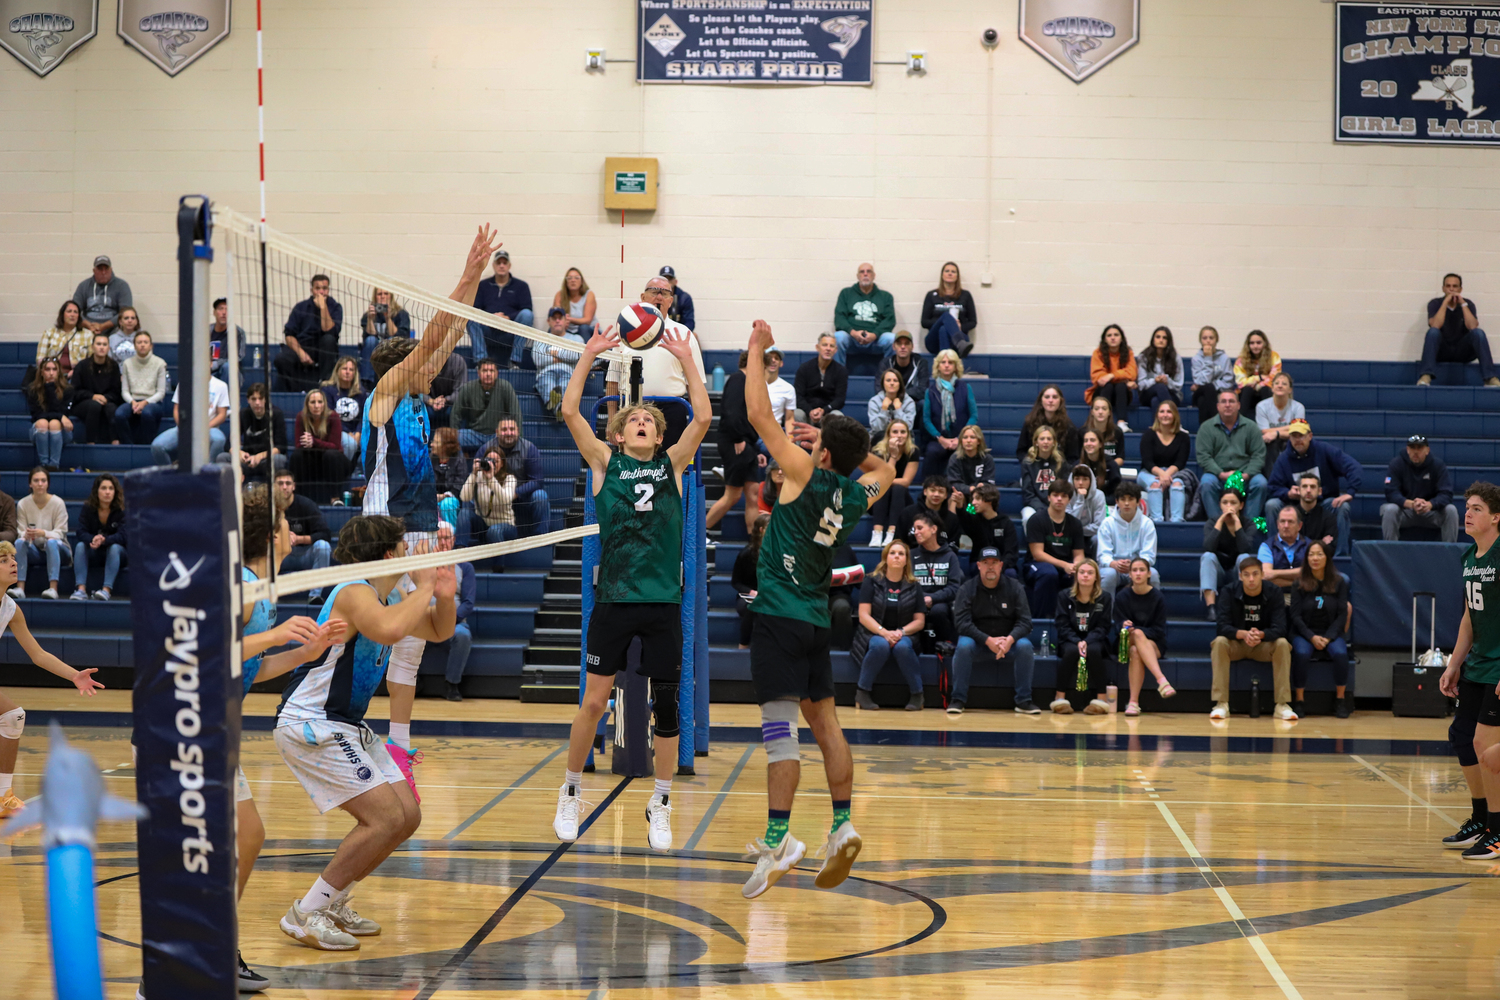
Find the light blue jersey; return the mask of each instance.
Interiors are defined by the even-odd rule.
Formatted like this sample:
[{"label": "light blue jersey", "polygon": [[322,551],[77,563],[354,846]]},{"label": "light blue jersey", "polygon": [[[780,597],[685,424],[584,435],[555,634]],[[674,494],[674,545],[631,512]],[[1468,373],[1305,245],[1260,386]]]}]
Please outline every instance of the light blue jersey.
[{"label": "light blue jersey", "polygon": [[[245,638],[267,631],[275,625],[277,610],[275,602],[267,598],[255,602],[249,622],[245,624],[243,634]],[[243,694],[248,694],[256,679],[264,658],[263,653],[242,661]],[[258,582],[258,576],[250,569],[242,566],[242,583]]]},{"label": "light blue jersey", "polygon": [[[309,721],[330,720],[355,725],[362,723],[370,700],[385,675],[391,647],[380,644],[358,633],[351,642],[332,645],[320,662],[301,666],[293,672],[278,710],[277,726]],[[325,624],[330,617],[340,591],[349,586],[372,586],[367,580],[357,580],[340,584],[329,594],[317,618],[319,625]]]},{"label": "light blue jersey", "polygon": [[421,396],[411,395],[398,402],[387,422],[373,427],[370,420],[370,406],[366,404],[362,424],[362,462],[367,484],[362,511],[365,515],[387,515],[403,519],[408,532],[431,532],[437,530],[439,515],[435,477],[429,449],[431,430],[426,407]]}]

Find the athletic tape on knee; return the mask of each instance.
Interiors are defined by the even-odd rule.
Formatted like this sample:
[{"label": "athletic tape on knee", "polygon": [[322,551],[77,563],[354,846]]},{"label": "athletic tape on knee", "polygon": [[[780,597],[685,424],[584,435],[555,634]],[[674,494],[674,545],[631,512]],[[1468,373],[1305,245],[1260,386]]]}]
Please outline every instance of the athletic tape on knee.
[{"label": "athletic tape on knee", "polygon": [[1478,756],[1474,746],[1474,740],[1477,720],[1464,718],[1460,715],[1455,715],[1450,725],[1449,734],[1451,745],[1462,767],[1474,766],[1478,764]]},{"label": "athletic tape on knee", "polygon": [[797,736],[797,720],[799,705],[797,701],[779,700],[761,705],[763,742],[770,762],[799,760],[799,748]]},{"label": "athletic tape on knee", "polygon": [[654,736],[662,738],[672,738],[680,735],[679,698],[679,684],[651,683],[654,702]]},{"label": "athletic tape on knee", "polygon": [[0,736],[8,739],[17,740],[21,738],[25,724],[25,711],[19,707],[0,715]]}]

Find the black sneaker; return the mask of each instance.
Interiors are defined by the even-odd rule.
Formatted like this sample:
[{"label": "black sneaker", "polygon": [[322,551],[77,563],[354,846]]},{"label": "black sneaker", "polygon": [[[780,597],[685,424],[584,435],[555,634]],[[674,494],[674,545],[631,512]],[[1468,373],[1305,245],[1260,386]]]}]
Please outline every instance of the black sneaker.
[{"label": "black sneaker", "polygon": [[1299,718],[1303,718],[1307,717],[1304,700],[1298,699],[1292,702],[1292,708],[1294,712]]},{"label": "black sneaker", "polygon": [[949,703],[946,709],[946,714],[953,716],[962,715],[965,709],[965,702],[957,699],[953,699]]},{"label": "black sneaker", "polygon": [[1487,828],[1481,838],[1461,854],[1463,860],[1490,861],[1500,859],[1500,836]]},{"label": "black sneaker", "polygon": [[1013,710],[1018,714],[1037,715],[1041,715],[1041,709],[1028,699],[1028,700],[1017,702]]},{"label": "black sneaker", "polygon": [[238,988],[239,993],[257,993],[266,989],[269,984],[269,980],[248,967],[241,954],[238,958],[239,967]]},{"label": "black sneaker", "polygon": [[448,683],[445,695],[446,700],[453,702],[460,702],[464,701],[459,684]]},{"label": "black sneaker", "polygon": [[1337,718],[1341,719],[1345,719],[1349,718],[1352,710],[1351,705],[1351,699],[1346,697],[1337,700],[1335,713]]},{"label": "black sneaker", "polygon": [[1487,829],[1487,823],[1472,816],[1465,821],[1458,831],[1451,835],[1442,839],[1441,843],[1445,848],[1454,849],[1462,849],[1470,847],[1479,841]]}]

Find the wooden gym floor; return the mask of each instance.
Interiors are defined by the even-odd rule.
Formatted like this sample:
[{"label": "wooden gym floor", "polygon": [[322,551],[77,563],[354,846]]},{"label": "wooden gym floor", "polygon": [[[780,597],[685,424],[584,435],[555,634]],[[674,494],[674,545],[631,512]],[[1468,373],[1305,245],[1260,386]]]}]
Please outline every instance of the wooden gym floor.
[{"label": "wooden gym floor", "polygon": [[[255,695],[248,706],[243,761],[269,836],[240,912],[243,955],[273,981],[267,997],[369,1000],[422,998],[853,997],[1121,997],[1492,998],[1500,994],[1494,914],[1500,901],[1500,866],[1463,862],[1436,843],[1468,814],[1468,798],[1456,761],[1440,752],[1447,722],[1366,714],[1287,725],[1235,717],[1222,729],[1195,715],[1055,719],[975,712],[953,721],[936,712],[840,712],[856,743],[855,821],[866,841],[853,878],[832,892],[812,886],[812,861],[755,902],[741,898],[744,844],[764,830],[764,758],[756,743],[721,741],[673,791],[676,851],[668,857],[646,851],[643,809],[651,784],[597,772],[584,780],[591,824],[575,846],[563,851],[550,832],[567,708],[486,702],[418,703],[423,829],[358,890],[355,907],[385,926],[360,952],[336,956],[300,948],[279,932],[277,918],[307,888],[350,823],[340,812],[319,817],[259,726],[275,700]],[[32,717],[18,767],[18,793],[36,795],[45,752],[43,721],[59,710],[72,738],[94,755],[120,793],[130,792],[128,695],[113,691],[86,704],[68,692],[12,689]],[[40,838],[33,833],[0,847],[0,898],[7,901],[6,995],[27,998],[51,995]],[[115,823],[100,828],[98,902],[109,998],[133,998],[141,960],[132,829]],[[814,847],[825,837],[830,813],[818,751],[809,745],[791,830]],[[753,707],[715,707],[715,729],[742,738],[756,723]],[[421,735],[422,719],[450,722],[449,735]]]}]

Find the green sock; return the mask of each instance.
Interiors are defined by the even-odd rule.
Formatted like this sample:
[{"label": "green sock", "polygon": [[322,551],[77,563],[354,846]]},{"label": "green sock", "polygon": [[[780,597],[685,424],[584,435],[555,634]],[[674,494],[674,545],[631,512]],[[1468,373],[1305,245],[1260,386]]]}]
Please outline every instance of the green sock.
[{"label": "green sock", "polygon": [[767,827],[764,840],[769,847],[776,848],[780,845],[789,832],[789,824],[790,810],[769,810]]},{"label": "green sock", "polygon": [[836,831],[842,824],[851,821],[851,800],[840,800],[833,802],[833,818],[830,832]]}]

